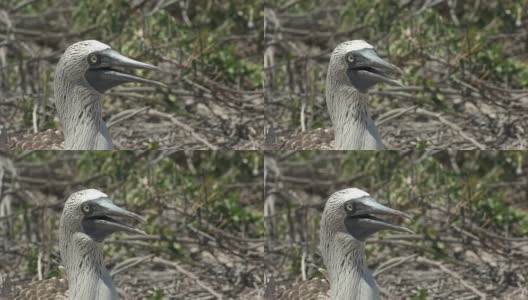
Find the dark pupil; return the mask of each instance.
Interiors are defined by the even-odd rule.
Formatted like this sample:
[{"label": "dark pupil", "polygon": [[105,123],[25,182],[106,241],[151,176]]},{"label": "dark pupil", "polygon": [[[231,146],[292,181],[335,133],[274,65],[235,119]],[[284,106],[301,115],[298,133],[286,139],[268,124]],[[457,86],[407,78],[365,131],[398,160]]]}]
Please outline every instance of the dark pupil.
[{"label": "dark pupil", "polygon": [[97,57],[95,56],[91,56],[90,60],[92,63],[96,63],[97,61]]}]

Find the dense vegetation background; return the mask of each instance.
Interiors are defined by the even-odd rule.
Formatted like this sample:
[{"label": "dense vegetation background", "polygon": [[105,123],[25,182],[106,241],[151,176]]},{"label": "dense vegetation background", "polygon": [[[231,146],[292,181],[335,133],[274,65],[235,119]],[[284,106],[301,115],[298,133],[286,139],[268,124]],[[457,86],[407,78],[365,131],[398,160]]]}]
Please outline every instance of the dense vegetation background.
[{"label": "dense vegetation background", "polygon": [[332,193],[344,188],[355,187],[363,189],[383,204],[413,215],[413,221],[404,223],[416,234],[404,234],[386,231],[374,236],[366,242],[366,257],[369,268],[373,270],[384,299],[526,299],[528,295],[528,237],[528,152],[486,151],[397,152],[393,151],[378,152],[366,151],[342,152],[337,151],[305,152],[292,153],[269,153],[265,160],[265,184],[266,188],[265,211],[267,267],[276,293],[296,281],[323,275],[318,272],[318,268],[324,268],[319,251],[319,223],[325,202]]},{"label": "dense vegetation background", "polygon": [[58,246],[58,226],[63,204],[70,194],[81,189],[96,188],[106,192],[117,204],[148,218],[140,227],[147,232],[148,236],[112,235],[104,245],[106,266],[114,275],[114,282],[123,299],[255,299],[264,292],[264,229],[262,213],[262,175],[263,157],[257,152],[212,152],[208,151],[186,152],[61,152],[57,151],[20,154],[10,158],[0,155],[0,299],[31,281],[61,275],[57,266],[61,265]]},{"label": "dense vegetation background", "polygon": [[387,59],[404,70],[403,83],[407,86],[402,88],[379,86],[371,94],[370,104],[371,112],[389,149],[406,149],[419,147],[467,149],[525,149],[528,144],[528,119],[525,115],[528,110],[528,0],[481,1],[477,0],[305,0],[301,1],[271,0],[266,4],[265,13],[266,23],[265,56],[266,83],[265,87],[268,142],[280,142],[290,135],[306,129],[331,126],[324,95],[326,72],[330,53],[340,42],[357,39],[367,40]]},{"label": "dense vegetation background", "polygon": [[161,74],[153,72],[142,72],[143,76],[151,77],[166,84],[168,88],[126,85],[112,89],[104,99],[103,111],[115,144],[119,149],[172,148],[220,148],[253,149],[259,147],[264,120],[261,87],[263,78],[262,55],[262,31],[263,9],[260,0],[249,1],[239,0],[219,1],[215,0],[179,1],[110,0],[106,1],[80,0],[39,0],[35,1],[1,0],[0,5],[0,125],[7,126],[10,136],[59,127],[53,103],[53,75],[55,65],[66,48],[77,41],[95,39],[104,42],[126,56],[159,66],[162,70]]}]

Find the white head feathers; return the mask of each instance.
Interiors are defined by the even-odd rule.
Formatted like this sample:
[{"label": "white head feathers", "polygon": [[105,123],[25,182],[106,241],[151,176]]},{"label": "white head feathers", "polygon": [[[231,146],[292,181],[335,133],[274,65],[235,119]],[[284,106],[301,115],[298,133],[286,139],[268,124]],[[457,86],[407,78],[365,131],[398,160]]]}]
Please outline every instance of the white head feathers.
[{"label": "white head feathers", "polygon": [[374,47],[368,43],[362,40],[353,40],[351,41],[347,41],[340,44],[336,47],[332,53],[332,55],[337,54],[344,54],[352,51],[356,51],[364,49],[369,49],[369,48],[373,49]]}]

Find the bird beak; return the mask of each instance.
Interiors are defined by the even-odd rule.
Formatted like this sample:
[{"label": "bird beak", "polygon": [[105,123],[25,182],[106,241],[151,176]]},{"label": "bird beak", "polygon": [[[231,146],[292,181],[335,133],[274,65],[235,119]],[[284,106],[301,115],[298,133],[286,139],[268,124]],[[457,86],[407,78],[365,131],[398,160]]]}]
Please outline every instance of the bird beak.
[{"label": "bird beak", "polygon": [[121,231],[133,234],[137,234],[146,235],[144,231],[127,224],[128,221],[134,221],[145,222],[144,218],[132,212],[126,210],[117,206],[109,198],[100,198],[92,201],[92,211],[83,221],[83,225],[85,232],[96,240],[101,241],[112,233]]},{"label": "bird beak", "polygon": [[381,230],[393,230],[401,232],[413,233],[413,231],[405,227],[394,224],[389,221],[382,219],[384,217],[394,217],[404,219],[412,219],[409,215],[405,213],[385,206],[380,204],[374,199],[370,197],[363,197],[356,200],[354,204],[356,208],[352,214],[349,214],[345,220],[345,224],[349,233],[360,240],[364,240],[369,236]]},{"label": "bird beak", "polygon": [[378,83],[386,83],[395,86],[404,86],[401,82],[391,78],[390,75],[399,75],[404,74],[402,70],[396,66],[380,58],[376,52],[371,47],[366,49],[363,49],[356,52],[358,60],[355,64],[351,66],[349,72],[356,72],[364,80],[373,84]]},{"label": "bird beak", "polygon": [[92,87],[101,93],[105,92],[111,88],[121,84],[135,82],[158,86],[161,87],[166,87],[166,85],[160,82],[139,77],[128,73],[121,69],[140,69],[160,71],[158,67],[145,63],[134,60],[123,55],[112,49],[108,49],[96,53],[99,60],[97,64],[91,65],[85,75],[86,78]]}]

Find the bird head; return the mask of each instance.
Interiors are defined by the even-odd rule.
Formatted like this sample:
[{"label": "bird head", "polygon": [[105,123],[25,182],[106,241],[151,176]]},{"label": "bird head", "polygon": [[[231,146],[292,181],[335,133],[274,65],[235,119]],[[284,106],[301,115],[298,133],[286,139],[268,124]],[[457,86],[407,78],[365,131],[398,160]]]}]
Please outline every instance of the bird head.
[{"label": "bird head", "polygon": [[135,76],[125,71],[125,69],[143,69],[159,71],[155,66],[137,61],[124,56],[105,44],[95,40],[88,40],[75,43],[68,47],[62,56],[57,66],[55,81],[59,81],[63,84],[87,86],[101,94],[105,93],[109,89],[124,83],[135,82],[165,87],[163,83]]},{"label": "bird head", "polygon": [[361,242],[378,231],[387,230],[392,230],[413,233],[408,228],[391,223],[388,219],[392,217],[410,219],[409,215],[400,211],[389,208],[380,204],[365,191],[355,188],[349,188],[334,193],[326,203],[321,223],[321,230],[330,233],[339,234],[342,236],[350,236],[354,239]]},{"label": "bird head", "polygon": [[396,74],[402,74],[401,69],[379,57],[373,46],[362,40],[353,40],[339,44],[332,53],[329,68],[329,75],[339,78],[343,78],[347,85],[351,85],[360,92],[365,93],[376,84],[381,83],[385,83],[396,86],[403,86],[400,82],[390,77]]},{"label": "bird head", "polygon": [[60,224],[61,230],[66,230],[78,240],[86,242],[101,242],[111,234],[117,232],[125,232],[135,234],[145,234],[145,232],[127,223],[131,221],[145,221],[142,217],[117,206],[112,201],[107,195],[96,189],[87,189],[72,194],[67,200],[62,213]]}]

